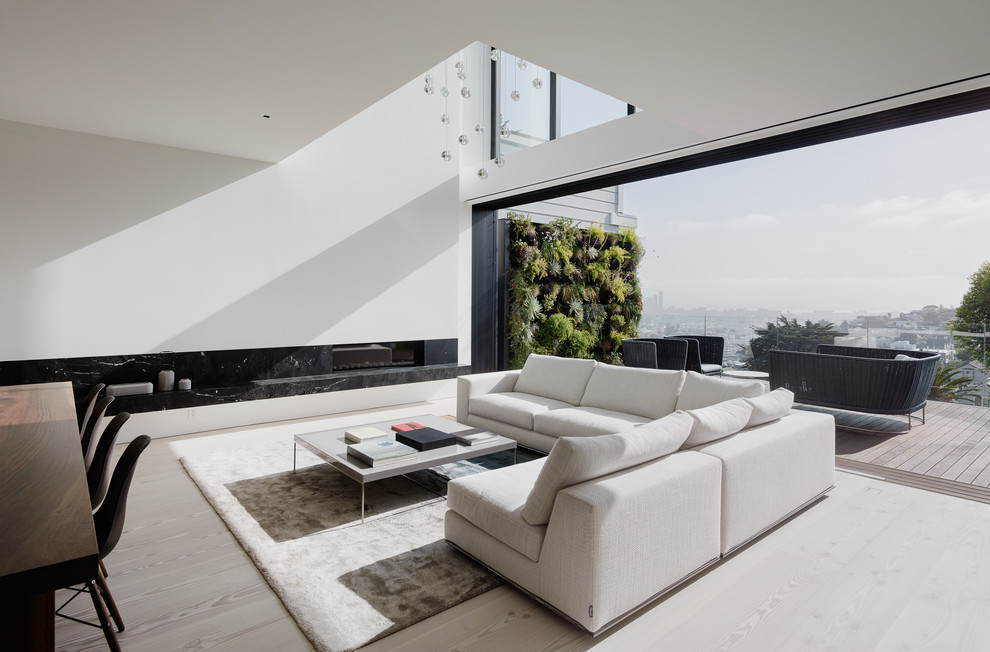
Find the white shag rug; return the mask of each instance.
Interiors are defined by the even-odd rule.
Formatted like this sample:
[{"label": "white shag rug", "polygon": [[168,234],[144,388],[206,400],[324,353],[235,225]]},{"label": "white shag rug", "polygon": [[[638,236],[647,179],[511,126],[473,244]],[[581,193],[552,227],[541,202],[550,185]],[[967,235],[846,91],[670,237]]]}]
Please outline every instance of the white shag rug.
[{"label": "white shag rug", "polygon": [[298,472],[292,473],[293,446],[285,440],[241,449],[183,457],[180,462],[265,577],[312,644],[320,651],[353,650],[500,585],[503,580],[452,549],[443,539],[444,499],[401,476],[366,485],[366,522],[360,523],[360,486],[303,449],[298,449]]}]

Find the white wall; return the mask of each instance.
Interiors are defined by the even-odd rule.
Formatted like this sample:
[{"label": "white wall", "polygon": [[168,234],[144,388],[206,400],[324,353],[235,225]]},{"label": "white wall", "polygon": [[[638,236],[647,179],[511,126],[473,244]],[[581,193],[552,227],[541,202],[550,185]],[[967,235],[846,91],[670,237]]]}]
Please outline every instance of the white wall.
[{"label": "white wall", "polygon": [[433,128],[435,107],[423,100],[422,79],[417,79],[277,165],[0,121],[0,286],[6,313],[0,324],[0,360],[320,344],[385,340],[458,337],[470,305],[464,303],[464,243],[470,244],[469,214],[459,202],[456,164],[441,162]]}]

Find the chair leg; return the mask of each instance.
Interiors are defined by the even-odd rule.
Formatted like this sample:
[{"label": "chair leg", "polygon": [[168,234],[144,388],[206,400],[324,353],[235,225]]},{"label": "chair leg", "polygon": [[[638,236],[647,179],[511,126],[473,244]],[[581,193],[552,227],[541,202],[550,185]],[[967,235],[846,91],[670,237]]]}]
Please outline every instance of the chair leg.
[{"label": "chair leg", "polygon": [[102,559],[100,559],[99,562],[100,571],[102,572],[104,578],[108,578],[109,574],[104,564]]},{"label": "chair leg", "polygon": [[118,609],[116,605],[105,578],[101,572],[99,572],[96,580],[98,584],[104,601],[109,610],[118,631],[123,632],[125,627]]},{"label": "chair leg", "polygon": [[112,652],[122,652],[115,632],[109,621],[108,615],[95,580],[91,580],[87,583],[90,594],[108,645]]}]

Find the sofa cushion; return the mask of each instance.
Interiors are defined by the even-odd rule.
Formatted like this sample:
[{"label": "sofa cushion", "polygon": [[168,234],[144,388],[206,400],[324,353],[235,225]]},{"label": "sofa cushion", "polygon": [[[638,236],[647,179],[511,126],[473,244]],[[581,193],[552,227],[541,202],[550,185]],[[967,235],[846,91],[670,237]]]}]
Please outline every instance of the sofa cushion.
[{"label": "sofa cushion", "polygon": [[555,499],[559,491],[573,485],[653,460],[676,451],[688,436],[693,421],[685,413],[675,413],[629,432],[584,438],[564,437],[557,440],[529,493],[521,513],[523,520],[532,525],[543,525],[549,522]]},{"label": "sofa cushion", "polygon": [[540,396],[516,392],[504,392],[482,395],[471,398],[469,410],[470,414],[517,426],[529,430],[533,430],[534,424],[534,415],[551,410],[572,406],[568,403]]},{"label": "sofa cushion", "polygon": [[678,394],[684,381],[685,372],[666,370],[623,367],[605,364],[598,364],[591,375],[580,403],[582,407],[590,407],[643,416],[649,419],[657,419],[672,413],[675,408]]},{"label": "sofa cushion", "polygon": [[720,439],[736,433],[745,428],[754,408],[744,399],[733,399],[706,407],[686,411],[693,421],[690,432],[682,447],[689,448]]},{"label": "sofa cushion", "polygon": [[744,381],[724,379],[717,377],[705,376],[696,372],[686,372],[686,376],[676,403],[676,410],[689,410],[708,406],[735,398],[751,398],[760,396],[764,393],[765,385],[758,381]]},{"label": "sofa cushion", "polygon": [[595,408],[570,408],[556,409],[534,415],[533,430],[539,433],[556,437],[571,436],[579,437],[612,434],[633,429],[636,426],[646,423],[647,419],[635,415]]},{"label": "sofa cushion", "polygon": [[794,393],[786,388],[778,388],[762,396],[742,399],[754,408],[746,426],[747,428],[766,423],[781,418],[789,412],[793,404]]},{"label": "sofa cushion", "polygon": [[597,364],[595,360],[565,358],[535,354],[531,354],[527,359],[516,382],[514,390],[566,402],[577,406],[583,397],[586,385]]},{"label": "sofa cushion", "polygon": [[468,520],[480,529],[534,561],[538,561],[547,526],[534,526],[524,521],[520,514],[529,492],[546,458],[536,460],[452,480],[448,485],[447,507]]}]

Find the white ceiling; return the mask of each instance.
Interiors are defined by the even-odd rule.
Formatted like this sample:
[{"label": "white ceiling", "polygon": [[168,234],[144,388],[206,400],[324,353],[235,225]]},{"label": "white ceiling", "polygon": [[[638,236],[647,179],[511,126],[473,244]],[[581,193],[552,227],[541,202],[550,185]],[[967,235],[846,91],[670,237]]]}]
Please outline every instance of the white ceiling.
[{"label": "white ceiling", "polygon": [[0,119],[273,162],[295,152],[471,42],[484,41],[638,106],[675,124],[716,138],[990,73],[990,3],[986,0],[909,1],[905,0],[716,0],[693,2],[666,0],[563,0],[472,2],[445,0],[268,0],[0,0]]}]

